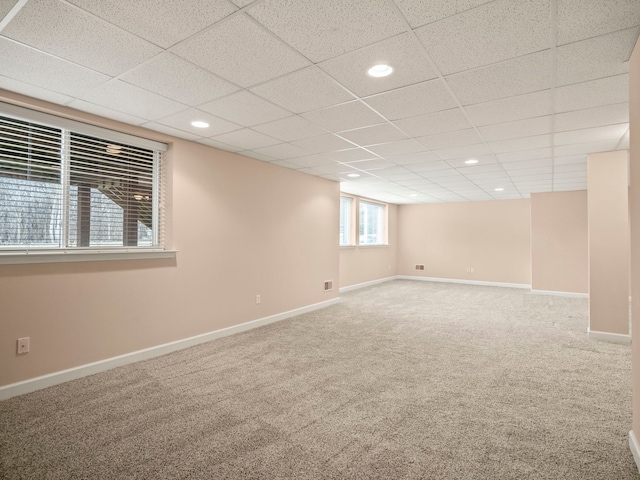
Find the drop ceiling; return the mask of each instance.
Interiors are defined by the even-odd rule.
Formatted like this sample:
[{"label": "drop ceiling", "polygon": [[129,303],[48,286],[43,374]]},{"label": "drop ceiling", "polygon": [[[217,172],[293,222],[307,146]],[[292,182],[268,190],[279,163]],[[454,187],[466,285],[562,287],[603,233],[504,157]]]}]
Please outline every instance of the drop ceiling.
[{"label": "drop ceiling", "polygon": [[[587,154],[629,148],[628,59],[638,37],[640,10],[639,0],[195,0],[1,0],[0,9],[0,88],[248,156],[268,163],[341,182],[341,191],[399,204],[526,198],[532,193],[586,189]],[[368,77],[367,69],[381,62],[393,66],[394,74],[383,78]],[[195,119],[208,122],[207,130],[190,126]]]}]

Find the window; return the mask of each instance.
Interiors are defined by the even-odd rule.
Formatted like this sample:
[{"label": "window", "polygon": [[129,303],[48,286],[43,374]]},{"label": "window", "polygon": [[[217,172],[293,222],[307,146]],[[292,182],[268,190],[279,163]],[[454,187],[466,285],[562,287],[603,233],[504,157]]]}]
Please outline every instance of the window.
[{"label": "window", "polygon": [[160,212],[162,204],[162,151],[166,150],[166,145],[156,142],[0,103],[0,250],[19,251],[38,249],[74,249],[161,248]]},{"label": "window", "polygon": [[359,201],[359,245],[381,245],[385,244],[385,233],[384,229],[385,217],[385,209],[384,205],[362,201]]},{"label": "window", "polygon": [[352,224],[353,198],[341,196],[340,199],[340,229],[339,246],[348,246],[354,244],[352,230],[353,232]]}]

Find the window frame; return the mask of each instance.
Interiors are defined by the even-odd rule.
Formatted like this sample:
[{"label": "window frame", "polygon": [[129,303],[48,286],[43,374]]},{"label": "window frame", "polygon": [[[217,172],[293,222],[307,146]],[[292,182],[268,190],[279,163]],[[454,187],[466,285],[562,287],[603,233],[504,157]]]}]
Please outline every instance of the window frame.
[{"label": "window frame", "polygon": [[[358,216],[358,229],[357,236],[358,246],[367,248],[370,247],[383,247],[388,246],[388,208],[387,204],[366,199],[358,199],[358,211],[357,209]],[[362,226],[361,204],[376,206],[381,208],[381,212],[378,219],[379,225],[379,231],[377,235],[381,237],[381,241],[376,243],[362,242],[361,239],[360,230]]]},{"label": "window frame", "polygon": [[340,224],[342,224],[342,199],[349,199],[349,220],[347,236],[349,241],[346,243],[342,243],[342,235],[340,235],[339,240],[339,246],[342,248],[351,248],[356,246],[355,238],[356,236],[356,222],[357,218],[356,211],[356,198],[352,197],[352,196],[340,194]]},{"label": "window frame", "polygon": [[[152,219],[153,240],[151,246],[123,246],[106,246],[71,246],[64,244],[57,246],[34,247],[27,245],[8,245],[0,248],[0,265],[9,264],[67,262],[156,258],[168,258],[175,257],[175,251],[166,249],[163,243],[162,226],[161,219],[163,215],[160,194],[165,182],[161,177],[162,172],[162,153],[168,151],[168,144],[88,124],[65,117],[61,117],[11,104],[0,102],[0,116],[61,130],[63,138],[69,132],[141,148],[153,150],[153,212]],[[65,147],[63,140],[60,152],[61,169],[65,160]],[[65,209],[66,204],[63,208],[63,215],[69,214]],[[65,179],[60,183],[65,188]],[[70,226],[66,224],[67,231]],[[63,193],[63,197],[69,194]]]}]

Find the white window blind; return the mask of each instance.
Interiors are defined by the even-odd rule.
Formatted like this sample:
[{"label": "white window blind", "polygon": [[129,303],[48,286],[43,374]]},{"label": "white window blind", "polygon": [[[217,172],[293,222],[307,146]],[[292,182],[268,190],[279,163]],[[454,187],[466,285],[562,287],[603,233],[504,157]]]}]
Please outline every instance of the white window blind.
[{"label": "white window blind", "polygon": [[385,242],[385,209],[384,205],[362,201],[359,201],[359,245],[383,245]]},{"label": "white window blind", "polygon": [[[162,151],[146,147],[154,143],[141,141],[144,146],[128,144],[120,140],[129,138],[124,134],[110,135],[109,129],[103,132],[112,138],[102,138],[51,125],[56,117],[45,124],[14,116],[4,116],[0,112],[0,246],[1,250],[57,249],[82,248],[103,250],[107,248],[161,248],[162,166]],[[87,126],[89,131],[100,133],[97,127]]]},{"label": "white window blind", "polygon": [[340,216],[339,245],[344,246],[352,244],[351,232],[352,230],[352,205],[353,199],[350,197],[346,197],[340,196]]}]

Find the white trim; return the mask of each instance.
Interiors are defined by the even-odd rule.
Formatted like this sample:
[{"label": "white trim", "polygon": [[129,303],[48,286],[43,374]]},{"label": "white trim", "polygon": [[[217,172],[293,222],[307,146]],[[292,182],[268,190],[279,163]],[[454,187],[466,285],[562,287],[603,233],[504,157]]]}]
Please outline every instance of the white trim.
[{"label": "white trim", "polygon": [[339,292],[342,293],[374,285],[391,281],[398,279],[398,276],[392,276],[370,281],[339,288]]},{"label": "white trim", "polygon": [[583,298],[588,299],[590,294],[586,293],[566,292],[556,291],[534,290],[532,288],[531,293],[533,294],[553,296],[569,297],[576,298]]},{"label": "white trim", "polygon": [[46,375],[0,387],[0,400],[6,399],[38,390],[90,375],[102,372],[121,366],[156,357],[193,346],[269,324],[295,316],[330,306],[340,302],[339,297],[329,300],[262,318],[214,331],[137,351]]},{"label": "white trim", "polygon": [[638,470],[640,474],[640,446],[634,433],[632,429],[629,433],[629,446]]},{"label": "white trim", "polygon": [[460,279],[439,278],[429,277],[423,277],[403,275],[398,275],[396,279],[427,281],[436,282],[451,283],[475,285],[492,286],[498,287],[515,288],[530,289],[530,284],[522,284],[498,282],[480,281]]},{"label": "white trim", "polygon": [[62,249],[58,250],[33,250],[5,252],[0,251],[0,265],[33,264],[75,262],[115,260],[131,260],[146,259],[175,258],[177,251],[173,250],[135,249],[125,249],[119,250],[92,250],[72,249],[66,250]]},{"label": "white trim", "polygon": [[588,337],[595,340],[603,341],[613,343],[628,344],[632,342],[630,334],[620,334],[605,332],[593,331],[588,328],[587,331]]}]

